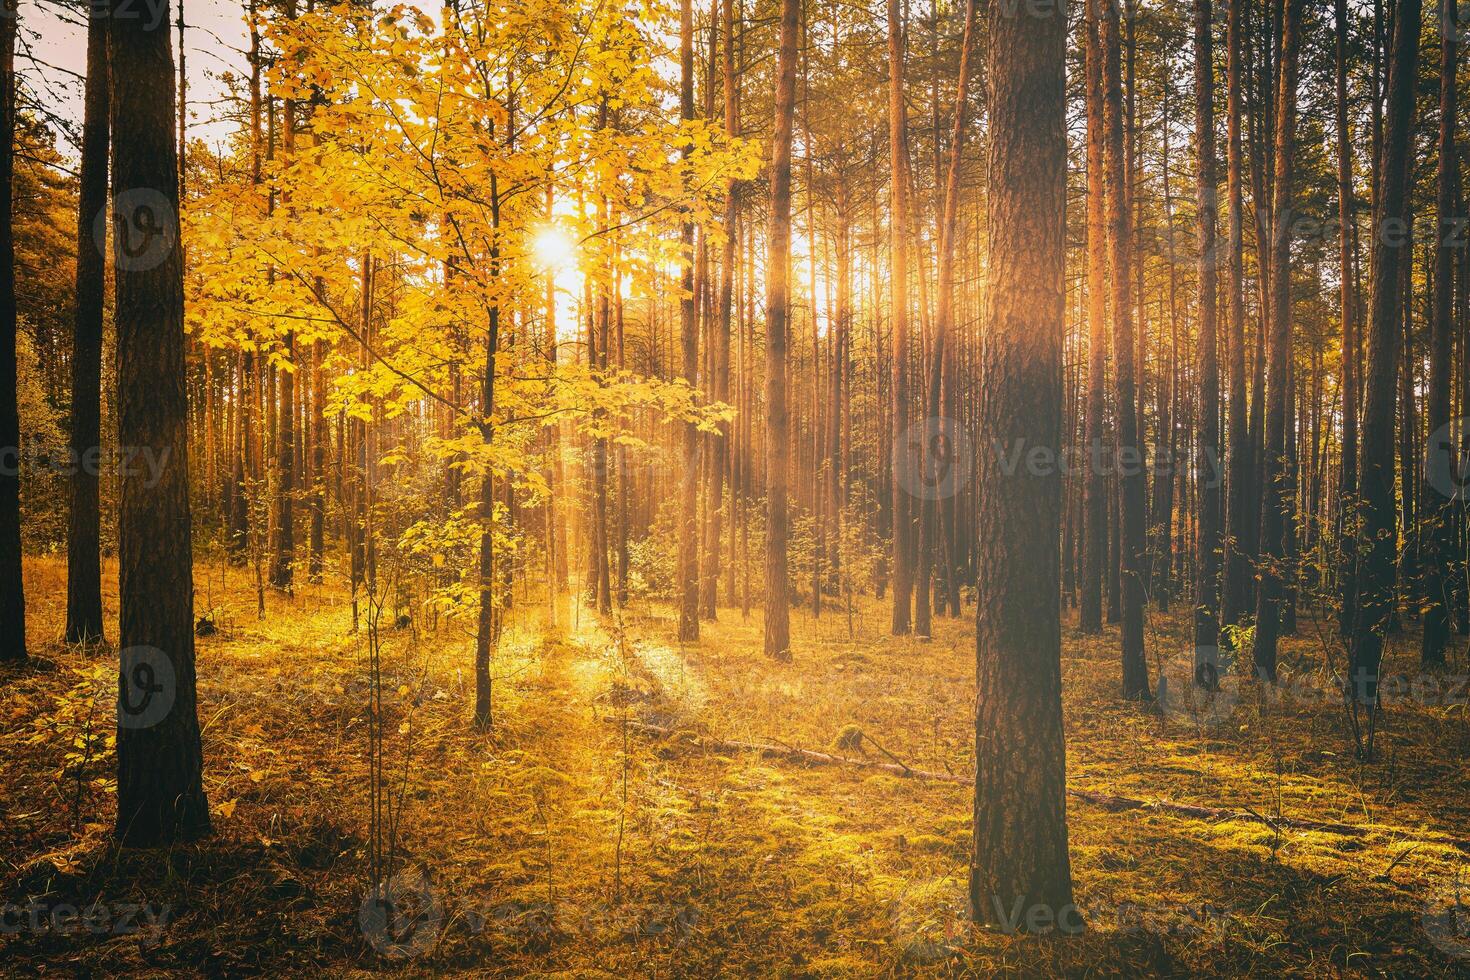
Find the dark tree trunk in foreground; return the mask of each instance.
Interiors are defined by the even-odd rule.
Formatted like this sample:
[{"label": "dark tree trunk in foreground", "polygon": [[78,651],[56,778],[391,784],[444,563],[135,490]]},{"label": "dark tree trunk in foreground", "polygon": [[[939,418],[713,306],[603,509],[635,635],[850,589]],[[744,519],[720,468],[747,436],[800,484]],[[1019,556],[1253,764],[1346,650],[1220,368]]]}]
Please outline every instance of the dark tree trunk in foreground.
[{"label": "dark tree trunk in foreground", "polygon": [[974,849],[968,900],[973,920],[1013,929],[1035,928],[1030,921],[1071,933],[1083,927],[1072,899],[1065,798],[1065,749],[1061,705],[1059,540],[1063,477],[1053,468],[1004,468],[993,447],[1036,446],[1060,452],[1062,445],[1065,213],[1064,65],[1066,21],[1059,8],[995,8],[990,24],[989,285],[980,397],[980,445],[986,447],[978,521],[977,686]]},{"label": "dark tree trunk in foreground", "polygon": [[1087,236],[1088,352],[1089,362],[1086,423],[1086,471],[1084,491],[1084,552],[1079,624],[1083,632],[1097,634],[1102,630],[1102,583],[1108,551],[1108,488],[1102,463],[1106,452],[1107,276],[1107,236],[1105,188],[1105,132],[1098,0],[1088,0],[1084,23],[1085,39],[1087,172]]},{"label": "dark tree trunk in foreground", "polygon": [[1450,631],[1450,603],[1452,578],[1448,573],[1455,552],[1456,536],[1452,502],[1455,442],[1450,431],[1450,382],[1455,274],[1454,217],[1457,157],[1455,143],[1456,95],[1456,0],[1441,0],[1440,123],[1438,152],[1436,245],[1429,387],[1426,402],[1427,426],[1432,441],[1426,445],[1422,486],[1422,546],[1424,550],[1422,660],[1425,665],[1443,665]]},{"label": "dark tree trunk in foreground", "polygon": [[766,400],[767,506],[766,588],[764,646],[766,654],[778,659],[790,658],[789,608],[787,475],[788,459],[788,425],[786,379],[786,365],[791,237],[791,163],[795,94],[799,0],[782,0],[772,145],[770,230],[766,273],[767,287]]},{"label": "dark tree trunk in foreground", "polygon": [[1410,259],[1410,244],[1400,231],[1405,227],[1406,187],[1418,63],[1421,14],[1421,0],[1397,0],[1383,145],[1378,165],[1380,194],[1375,223],[1387,233],[1380,236],[1371,258],[1372,286],[1359,467],[1358,588],[1349,667],[1352,716],[1358,753],[1365,756],[1372,754],[1377,713],[1378,680],[1386,634],[1392,617],[1396,551],[1395,544],[1394,435],[1396,388],[1404,296],[1400,289],[1401,267]]},{"label": "dark tree trunk in foreground", "polygon": [[15,53],[17,30],[17,0],[0,0],[0,661],[24,660],[27,656],[20,523],[20,433],[18,399],[17,337],[18,323],[15,290],[15,256],[13,226],[14,137],[16,125],[16,98]]},{"label": "dark tree trunk in foreground", "polygon": [[1357,274],[1353,225],[1353,184],[1352,149],[1348,118],[1347,72],[1348,28],[1346,0],[1335,0],[1335,69],[1338,191],[1339,199],[1339,272],[1340,282],[1342,431],[1341,435],[1337,511],[1337,553],[1335,557],[1340,603],[1338,626],[1340,636],[1346,639],[1350,636],[1355,598],[1356,555],[1354,547],[1358,464],[1358,343]]},{"label": "dark tree trunk in foreground", "polygon": [[1119,21],[1117,4],[1105,3],[1102,14],[1108,186],[1108,219],[1110,235],[1117,432],[1115,466],[1118,476],[1121,515],[1120,538],[1122,690],[1125,698],[1148,700],[1151,695],[1144,650],[1144,621],[1146,545],[1144,472],[1139,436],[1135,375],[1135,336],[1133,312],[1133,231],[1127,183]]},{"label": "dark tree trunk in foreground", "polygon": [[75,463],[70,483],[68,543],[68,586],[65,640],[69,643],[89,643],[103,639],[99,536],[99,490],[101,369],[105,274],[103,250],[106,242],[96,240],[97,219],[107,208],[109,125],[107,26],[105,11],[93,6],[89,13],[87,69],[77,231],[76,304],[72,363],[71,458]]},{"label": "dark tree trunk in foreground", "polygon": [[178,239],[177,149],[173,139],[173,63],[165,2],[164,15],[150,31],[146,19],[113,18],[110,23],[111,90],[114,135],[113,202],[117,348],[118,444],[159,461],[156,478],[127,467],[121,475],[118,536],[120,564],[120,669],[117,747],[118,801],[116,835],[123,844],[148,846],[195,838],[210,831],[210,819],[202,784],[201,740],[196,707],[182,257]]},{"label": "dark tree trunk in foreground", "polygon": [[1220,542],[1221,527],[1220,489],[1211,478],[1220,457],[1219,434],[1219,365],[1217,351],[1217,263],[1219,252],[1216,230],[1217,186],[1214,113],[1213,52],[1211,0],[1194,0],[1194,44],[1196,91],[1196,153],[1198,176],[1199,244],[1199,373],[1200,398],[1197,410],[1199,433],[1197,449],[1199,514],[1196,528],[1194,641],[1196,682],[1214,687],[1218,670]]},{"label": "dark tree trunk in foreground", "polygon": [[1254,657],[1256,676],[1275,683],[1277,675],[1277,650],[1286,565],[1286,512],[1291,506],[1289,461],[1287,457],[1286,430],[1289,415],[1292,342],[1290,243],[1293,210],[1294,152],[1298,70],[1303,0],[1285,0],[1281,59],[1279,67],[1276,116],[1273,220],[1271,230],[1269,342],[1267,353],[1267,399],[1260,487],[1261,497],[1260,581],[1257,593]]}]

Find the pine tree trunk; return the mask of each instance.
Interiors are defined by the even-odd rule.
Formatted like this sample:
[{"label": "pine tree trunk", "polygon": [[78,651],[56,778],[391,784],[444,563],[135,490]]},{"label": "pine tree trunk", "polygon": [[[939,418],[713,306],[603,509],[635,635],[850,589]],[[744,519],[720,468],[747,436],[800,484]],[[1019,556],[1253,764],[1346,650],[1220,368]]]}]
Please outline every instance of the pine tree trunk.
[{"label": "pine tree trunk", "polygon": [[237,444],[231,478],[230,512],[228,524],[227,547],[230,563],[239,566],[246,564],[250,548],[250,509],[256,466],[254,454],[255,406],[256,402],[254,354],[248,351],[239,353],[239,403],[236,410]]},{"label": "pine tree trunk", "polygon": [[[1391,632],[1401,632],[1403,628],[1400,604],[1406,604],[1410,615],[1418,609],[1418,538],[1416,477],[1422,460],[1416,406],[1416,359],[1414,351],[1413,270],[1413,243],[1415,239],[1416,214],[1410,209],[1407,214],[1408,257],[1401,267],[1402,303],[1400,333],[1402,348],[1400,359],[1399,392],[1398,462],[1399,495],[1397,597],[1393,608]],[[1413,176],[1411,169],[1406,175],[1409,185],[1406,189],[1406,199],[1411,199]]]},{"label": "pine tree trunk", "polygon": [[1427,428],[1431,436],[1425,450],[1421,513],[1424,554],[1424,590],[1421,659],[1426,666],[1443,665],[1450,631],[1451,580],[1448,572],[1456,547],[1452,505],[1455,443],[1450,429],[1450,383],[1455,273],[1454,234],[1455,177],[1458,164],[1455,146],[1456,103],[1456,0],[1441,0],[1440,123],[1438,148],[1436,245],[1429,388],[1426,403]]},{"label": "pine tree trunk", "polygon": [[1128,203],[1123,93],[1121,80],[1119,18],[1115,4],[1105,4],[1103,11],[1104,87],[1107,132],[1106,157],[1109,180],[1108,209],[1112,263],[1113,347],[1115,358],[1115,400],[1117,415],[1116,458],[1121,516],[1119,547],[1121,597],[1122,693],[1129,699],[1151,699],[1150,686],[1144,654],[1144,620],[1146,541],[1143,461],[1139,439],[1135,369],[1133,223]]},{"label": "pine tree trunk", "polygon": [[[680,531],[678,545],[679,616],[678,635],[680,642],[691,642],[699,639],[699,527],[698,514],[700,434],[696,424],[688,421],[683,428],[683,446]],[[681,230],[682,293],[680,306],[682,376],[692,389],[698,385],[698,322],[693,265],[694,223],[685,221]],[[681,0],[681,119],[694,119],[693,21],[691,0]]]},{"label": "pine tree trunk", "polygon": [[913,457],[909,442],[908,339],[908,245],[909,207],[907,189],[908,158],[903,65],[903,8],[901,0],[887,0],[887,45],[889,64],[890,216],[890,272],[892,343],[889,366],[891,407],[890,478],[892,501],[892,546],[891,553],[893,596],[891,631],[895,636],[907,634],[912,630],[913,570],[910,562],[913,549],[914,509],[909,490],[917,485],[912,473]]},{"label": "pine tree trunk", "polygon": [[15,255],[13,221],[14,138],[16,129],[17,82],[15,64],[18,13],[15,0],[0,0],[0,227],[0,357],[0,461],[0,661],[19,661],[27,658],[20,508],[21,451],[18,394],[17,336],[19,327],[15,291]]},{"label": "pine tree trunk", "polygon": [[[723,225],[725,234],[721,255],[719,288],[712,339],[713,387],[712,396],[716,402],[728,403],[730,399],[730,353],[739,203],[737,183],[732,180],[727,185]],[[704,614],[709,620],[716,617],[722,559],[722,545],[727,513],[727,487],[731,456],[731,429],[729,423],[720,422],[718,434],[711,441],[709,499],[711,503],[705,556]],[[725,133],[731,137],[738,137],[740,129],[735,68],[735,24],[733,0],[718,0],[724,29],[720,58]]]},{"label": "pine tree trunk", "polygon": [[1335,37],[1337,160],[1339,211],[1339,269],[1340,283],[1342,429],[1341,433],[1336,525],[1337,551],[1335,556],[1340,602],[1338,621],[1339,635],[1346,640],[1351,634],[1356,594],[1356,559],[1354,524],[1357,518],[1358,442],[1358,306],[1355,241],[1351,232],[1354,222],[1352,147],[1348,119],[1347,59],[1348,27],[1346,0],[1335,0]]},{"label": "pine tree trunk", "polygon": [[790,659],[787,478],[789,429],[786,384],[791,236],[791,163],[800,0],[782,0],[775,97],[775,116],[772,142],[770,231],[767,264],[766,422],[767,492],[766,590],[764,644],[766,655],[782,660]]},{"label": "pine tree trunk", "polygon": [[[1178,421],[1174,411],[1173,387],[1177,371],[1177,357],[1160,371],[1155,396],[1158,423],[1154,439],[1152,505],[1148,528],[1149,541],[1146,580],[1159,612],[1167,614],[1171,597],[1173,566],[1174,459],[1172,453],[1176,441],[1174,431]],[[1166,240],[1172,240],[1174,212],[1170,165],[1171,161],[1169,83],[1166,78],[1161,85],[1161,104],[1163,212],[1162,219],[1167,227]],[[1178,276],[1176,259],[1172,249],[1166,258],[1169,269],[1167,294],[1168,298],[1171,349],[1177,348],[1178,320]],[[1160,332],[1158,361],[1162,362],[1162,329]],[[1140,306],[1146,306],[1145,295],[1140,286]],[[1142,422],[1140,424],[1140,445],[1144,443]]]},{"label": "pine tree trunk", "polygon": [[[615,457],[617,481],[616,490],[617,498],[615,539],[614,543],[615,581],[614,597],[620,609],[626,608],[628,601],[628,588],[630,561],[628,545],[630,516],[627,447],[620,445],[616,449]],[[614,307],[614,345],[616,352],[616,367],[621,372],[626,366],[625,357],[624,304],[621,291],[621,272],[616,259],[613,285]]]},{"label": "pine tree trunk", "polygon": [[[277,475],[274,534],[270,583],[272,587],[290,593],[293,582],[295,551],[294,514],[295,476],[295,401],[296,373],[283,367],[277,373],[279,401],[277,412],[276,441]],[[294,156],[295,126],[295,101],[286,99],[283,106],[283,147],[288,164]],[[294,364],[296,360],[294,332],[287,331],[281,341],[285,359]]]},{"label": "pine tree trunk", "polygon": [[1219,367],[1217,351],[1217,266],[1219,255],[1216,224],[1218,197],[1218,183],[1215,144],[1212,18],[1211,0],[1194,0],[1194,40],[1196,107],[1196,154],[1198,177],[1199,245],[1198,280],[1199,340],[1199,384],[1197,463],[1198,519],[1196,527],[1194,625],[1194,673],[1196,682],[1214,688],[1218,673],[1220,542],[1220,489],[1210,477],[1220,460],[1219,425]]},{"label": "pine tree trunk", "polygon": [[[1065,934],[1084,928],[1072,898],[1065,801],[1065,747],[1061,707],[1059,559],[1062,477],[1056,469],[1019,467],[1009,472],[986,455],[978,527],[977,689],[987,694],[977,700],[974,859],[969,886],[969,907],[974,922],[1027,924],[1035,909]],[[997,8],[990,22],[989,271],[987,322],[990,332],[983,350],[980,445],[1044,447],[1060,454],[1062,446],[1066,141],[1064,136],[1066,20],[1060,8],[1030,8],[1026,17]]]},{"label": "pine tree trunk", "polygon": [[174,113],[173,62],[165,5],[160,25],[151,30],[142,19],[113,18],[110,23],[111,94],[113,115],[114,270],[116,287],[118,445],[149,454],[162,466],[157,475],[147,477],[130,467],[121,474],[118,532],[120,573],[119,686],[116,837],[127,846],[153,846],[197,838],[210,832],[210,818],[202,784],[202,755],[196,703],[182,256],[178,240],[178,156],[173,137]]},{"label": "pine tree trunk", "polygon": [[936,499],[941,495],[952,495],[960,485],[957,474],[939,469],[941,459],[953,466],[953,433],[948,431],[949,420],[941,418],[947,339],[953,316],[954,292],[954,240],[958,215],[963,138],[965,129],[972,36],[976,7],[975,0],[966,0],[965,16],[948,171],[945,179],[940,228],[937,311],[929,373],[924,454],[925,474],[919,485],[925,489],[922,502],[923,515],[919,528],[919,563],[917,572],[920,594],[916,607],[915,634],[926,637],[931,635],[931,610],[928,584],[931,580],[939,526]]},{"label": "pine tree trunk", "polygon": [[[272,587],[289,593],[292,588],[294,565],[295,415],[295,373],[282,368],[276,374],[279,401],[276,418],[276,463],[277,481],[275,499],[275,518],[270,583]],[[288,360],[295,361],[295,333],[287,332],[282,341],[284,355]]]},{"label": "pine tree trunk", "polygon": [[1286,429],[1289,411],[1292,346],[1290,231],[1293,220],[1293,167],[1302,7],[1304,0],[1285,0],[1281,59],[1279,67],[1275,129],[1273,217],[1270,230],[1270,301],[1267,394],[1261,486],[1260,583],[1257,592],[1254,659],[1256,676],[1274,683],[1277,675],[1277,654],[1286,562],[1286,511],[1291,507],[1289,462],[1287,458]]},{"label": "pine tree trunk", "polygon": [[834,523],[829,536],[828,571],[828,587],[835,593],[840,590],[844,574],[842,542],[847,498],[846,489],[850,473],[844,446],[844,422],[847,415],[845,402],[846,380],[849,372],[848,355],[852,315],[852,251],[849,209],[850,199],[845,175],[839,175],[836,191],[836,304],[832,361],[830,378],[829,435],[829,467],[832,477],[828,487],[829,498],[828,507]]},{"label": "pine tree trunk", "polygon": [[1409,244],[1400,233],[1405,226],[1406,188],[1418,63],[1421,14],[1421,0],[1397,0],[1383,148],[1378,164],[1380,179],[1376,224],[1384,230],[1373,252],[1371,306],[1359,466],[1359,496],[1362,513],[1356,544],[1359,557],[1358,588],[1349,668],[1354,726],[1360,756],[1372,756],[1378,704],[1378,678],[1386,635],[1392,615],[1395,565],[1394,410],[1404,295],[1399,287],[1402,264],[1409,260]]},{"label": "pine tree trunk", "polygon": [[87,70],[77,229],[76,304],[72,359],[71,457],[75,465],[71,479],[68,535],[66,643],[90,643],[103,639],[99,530],[100,518],[98,466],[101,450],[100,413],[105,277],[104,244],[95,233],[99,218],[107,208],[110,106],[106,9],[92,5],[88,21]]},{"label": "pine tree trunk", "polygon": [[1088,380],[1086,434],[1084,553],[1079,619],[1083,633],[1100,634],[1102,627],[1102,589],[1108,550],[1108,489],[1105,472],[1107,424],[1106,417],[1107,313],[1107,239],[1105,151],[1106,138],[1098,0],[1087,0],[1084,22],[1085,38],[1087,177],[1087,208]]},{"label": "pine tree trunk", "polygon": [[318,584],[322,582],[325,539],[326,485],[325,480],[328,433],[325,415],[325,392],[326,380],[323,366],[326,356],[326,344],[319,340],[311,346],[311,397],[307,416],[309,429],[311,482],[308,573],[310,582]]}]

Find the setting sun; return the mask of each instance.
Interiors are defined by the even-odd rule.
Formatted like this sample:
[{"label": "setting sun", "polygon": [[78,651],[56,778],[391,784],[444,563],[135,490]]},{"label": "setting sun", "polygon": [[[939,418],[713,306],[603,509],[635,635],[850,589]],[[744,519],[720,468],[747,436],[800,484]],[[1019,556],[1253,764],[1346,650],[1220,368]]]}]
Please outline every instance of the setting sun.
[{"label": "setting sun", "polygon": [[537,232],[532,241],[532,252],[538,265],[553,271],[567,270],[575,267],[577,246],[571,236],[562,227],[550,225]]}]

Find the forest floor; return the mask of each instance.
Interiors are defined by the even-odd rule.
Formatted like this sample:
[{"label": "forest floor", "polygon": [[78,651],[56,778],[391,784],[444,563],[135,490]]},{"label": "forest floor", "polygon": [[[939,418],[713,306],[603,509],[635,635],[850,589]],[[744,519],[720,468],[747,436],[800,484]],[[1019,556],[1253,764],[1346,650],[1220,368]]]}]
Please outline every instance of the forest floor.
[{"label": "forest floor", "polygon": [[[1089,638],[1066,626],[1063,658],[1070,788],[1252,813],[1248,818],[1195,818],[1176,810],[1114,808],[1074,797],[1069,804],[1072,868],[1086,932],[1076,937],[1026,937],[968,927],[964,915],[972,790],[961,783],[713,746],[710,739],[778,744],[966,778],[972,772],[973,622],[941,619],[932,642],[888,637],[887,606],[868,599],[851,611],[793,612],[793,663],[776,663],[760,655],[761,616],[724,608],[696,645],[679,646],[667,608],[641,605],[602,625],[574,601],[513,611],[495,667],[495,730],[472,733],[472,620],[381,631],[385,758],[402,921],[385,933],[365,897],[369,806],[367,645],[338,586],[303,586],[294,598],[268,594],[262,619],[247,571],[199,565],[196,608],[211,611],[218,631],[198,640],[200,716],[214,837],[167,851],[121,851],[109,844],[113,654],[61,646],[66,580],[61,562],[38,558],[25,564],[34,665],[0,680],[0,971],[69,975],[455,973],[508,976],[1247,975],[1470,976],[1470,899],[1457,899],[1456,882],[1470,882],[1470,731],[1462,672],[1418,680],[1415,635],[1395,638],[1391,663],[1409,681],[1385,712],[1378,763],[1356,763],[1342,708],[1323,671],[1338,655],[1309,618],[1284,646],[1283,693],[1271,699],[1249,685],[1203,707],[1181,703],[1177,673],[1186,646],[1184,612],[1150,615],[1150,651],[1168,687],[1162,710],[1120,699],[1115,627]],[[105,583],[111,625],[117,584]],[[1310,830],[1303,820],[1353,825]]]}]

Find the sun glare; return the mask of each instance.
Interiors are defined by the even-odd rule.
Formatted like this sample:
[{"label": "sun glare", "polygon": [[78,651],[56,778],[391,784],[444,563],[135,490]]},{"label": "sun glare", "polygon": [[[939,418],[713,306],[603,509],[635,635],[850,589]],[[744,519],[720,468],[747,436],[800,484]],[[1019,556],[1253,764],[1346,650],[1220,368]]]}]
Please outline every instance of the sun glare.
[{"label": "sun glare", "polygon": [[576,256],[576,244],[565,230],[555,225],[550,225],[537,232],[533,238],[532,249],[537,262],[545,268],[556,271],[571,269],[575,266]]}]

